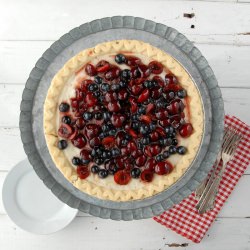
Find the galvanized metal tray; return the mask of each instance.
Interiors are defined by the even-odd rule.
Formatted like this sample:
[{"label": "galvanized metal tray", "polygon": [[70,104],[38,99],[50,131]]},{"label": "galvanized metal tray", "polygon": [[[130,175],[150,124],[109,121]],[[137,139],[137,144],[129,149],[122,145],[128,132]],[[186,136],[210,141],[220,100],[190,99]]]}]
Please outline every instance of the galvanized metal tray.
[{"label": "galvanized metal tray", "polygon": [[[86,23],[64,35],[49,48],[36,63],[26,83],[22,98],[20,120],[21,137],[26,154],[35,171],[45,184],[58,198],[72,207],[95,216],[117,220],[128,220],[148,218],[160,214],[189,195],[204,178],[215,160],[220,146],[223,130],[224,111],[221,93],[214,75],[206,60],[195,46],[183,35],[174,29],[152,21],[130,16],[114,16]],[[88,195],[78,190],[69,182],[64,177],[55,166],[48,151],[43,131],[43,106],[49,86],[53,77],[64,64],[68,60],[82,50],[94,46],[99,43],[118,39],[133,39],[145,41],[165,51],[177,59],[188,72],[193,79],[202,97],[205,121],[203,138],[198,154],[185,174],[178,181],[165,191],[146,199],[126,202],[116,202],[99,199]]]}]

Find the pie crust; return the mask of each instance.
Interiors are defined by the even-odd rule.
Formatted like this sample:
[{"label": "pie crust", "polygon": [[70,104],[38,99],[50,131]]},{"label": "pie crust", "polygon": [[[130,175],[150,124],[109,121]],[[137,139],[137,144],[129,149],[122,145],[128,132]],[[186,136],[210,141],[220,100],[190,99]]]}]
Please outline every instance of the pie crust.
[{"label": "pie crust", "polygon": [[[125,201],[143,199],[152,196],[165,190],[178,180],[187,170],[196,156],[201,143],[204,125],[204,114],[200,94],[195,84],[190,76],[180,63],[168,54],[159,49],[141,41],[133,40],[118,40],[99,44],[93,48],[85,49],[70,59],[54,77],[48,91],[44,106],[44,131],[47,145],[51,156],[56,166],[67,179],[77,188],[83,192],[101,199],[116,201]],[[149,183],[142,183],[136,179],[132,179],[128,185],[122,186],[115,184],[112,178],[100,179],[92,174],[87,178],[83,180],[78,177],[75,168],[65,155],[64,150],[59,150],[57,146],[58,139],[57,130],[58,116],[56,115],[58,111],[60,95],[66,83],[72,80],[76,73],[83,68],[86,63],[90,62],[98,56],[116,54],[121,51],[135,54],[139,54],[147,57],[151,60],[156,60],[160,62],[177,77],[180,85],[187,91],[190,116],[189,120],[194,128],[193,134],[188,139],[188,152],[180,158],[174,167],[174,169],[170,174],[161,176],[155,175],[153,181]],[[140,183],[138,186],[135,182]]]}]

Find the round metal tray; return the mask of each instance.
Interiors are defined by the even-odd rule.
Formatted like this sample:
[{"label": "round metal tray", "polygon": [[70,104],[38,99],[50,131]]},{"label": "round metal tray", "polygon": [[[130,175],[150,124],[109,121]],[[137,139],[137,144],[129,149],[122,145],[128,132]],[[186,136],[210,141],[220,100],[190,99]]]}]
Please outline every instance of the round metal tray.
[{"label": "round metal tray", "polygon": [[[30,74],[23,92],[21,105],[20,124],[21,136],[25,151],[31,164],[38,175],[49,189],[62,201],[72,207],[95,216],[117,220],[128,220],[148,218],[160,214],[185,198],[193,191],[206,175],[215,160],[219,149],[223,131],[224,110],[220,91],[215,77],[205,58],[201,54],[199,50],[183,35],[174,29],[152,21],[130,16],[117,16],[109,18],[105,18],[86,23],[64,35],[47,50],[37,62]],[[53,77],[64,64],[72,57],[82,50],[94,46],[99,43],[117,39],[133,39],[145,41],[165,51],[178,60],[189,73],[193,79],[202,96],[205,121],[203,139],[197,155],[190,167],[182,177],[169,188],[162,192],[149,198],[134,201],[118,202],[103,200],[90,196],[77,189],[69,182],[63,176],[53,163],[47,148],[43,131],[43,106],[49,86]]]}]

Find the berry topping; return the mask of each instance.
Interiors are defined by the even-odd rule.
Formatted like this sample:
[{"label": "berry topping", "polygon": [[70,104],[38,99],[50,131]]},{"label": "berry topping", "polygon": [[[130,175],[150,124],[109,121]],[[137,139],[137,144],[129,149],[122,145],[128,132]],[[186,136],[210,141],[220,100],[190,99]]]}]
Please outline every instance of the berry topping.
[{"label": "berry topping", "polygon": [[72,164],[78,166],[79,164],[80,166],[82,162],[81,162],[80,158],[76,157],[73,157],[72,160]]},{"label": "berry topping", "polygon": [[121,64],[125,63],[126,62],[126,58],[125,55],[121,54],[117,54],[115,57],[115,59],[116,63]]},{"label": "berry topping", "polygon": [[184,155],[187,151],[186,147],[182,146],[178,146],[180,147],[177,147],[176,152],[181,155]]},{"label": "berry topping", "polygon": [[85,69],[86,74],[90,76],[95,76],[97,72],[95,67],[91,64],[86,64]]},{"label": "berry topping", "polygon": [[58,148],[61,150],[65,149],[66,147],[67,149],[68,144],[66,140],[61,140],[59,141],[58,142]]},{"label": "berry topping", "polygon": [[67,139],[68,138],[72,135],[74,131],[73,131],[72,127],[64,123],[62,123],[58,130],[58,135],[63,138]]},{"label": "berry topping", "polygon": [[77,169],[77,173],[80,179],[86,179],[89,175],[90,173],[87,167],[83,166],[78,166]]},{"label": "berry topping", "polygon": [[78,134],[80,135],[78,135],[71,141],[74,146],[81,149],[86,145],[86,138],[82,135]]},{"label": "berry topping", "polygon": [[90,163],[92,157],[91,156],[91,151],[87,150],[84,149],[83,151],[82,149],[80,153],[81,159],[82,164],[87,165],[89,163]]},{"label": "berry topping", "polygon": [[99,72],[103,73],[104,72],[108,71],[110,69],[110,65],[107,61],[103,60],[101,60],[96,66],[96,71]]},{"label": "berry topping", "polygon": [[139,168],[133,168],[130,173],[131,173],[131,177],[133,178],[137,178],[136,179],[140,177],[141,171]]},{"label": "berry topping", "polygon": [[193,128],[191,124],[189,123],[185,123],[187,124],[183,124],[179,130],[180,135],[185,138],[190,136],[192,134],[193,130]]},{"label": "berry topping", "polygon": [[70,107],[68,103],[61,103],[59,106],[59,111],[61,112],[65,112],[69,111]]},{"label": "berry topping", "polygon": [[153,62],[150,62],[148,66],[152,73],[155,74],[161,74],[163,71],[163,65],[160,63],[156,61],[151,61]]},{"label": "berry topping", "polygon": [[109,174],[109,172],[105,169],[101,169],[100,171],[99,169],[98,176],[103,179],[107,177]]},{"label": "berry topping", "polygon": [[95,174],[99,172],[100,168],[96,165],[93,165],[91,168],[91,172]]},{"label": "berry topping", "polygon": [[173,169],[173,167],[171,163],[167,161],[163,162],[158,162],[157,165],[156,165],[154,170],[156,174],[161,175],[165,175],[171,173],[171,172]]},{"label": "berry topping", "polygon": [[114,174],[114,180],[117,184],[121,185],[125,185],[128,184],[131,179],[131,177],[129,173],[123,170],[120,170]]},{"label": "berry topping", "polygon": [[153,179],[154,174],[151,170],[147,169],[146,169],[141,172],[141,176],[140,176],[142,181],[145,182],[151,182]]}]

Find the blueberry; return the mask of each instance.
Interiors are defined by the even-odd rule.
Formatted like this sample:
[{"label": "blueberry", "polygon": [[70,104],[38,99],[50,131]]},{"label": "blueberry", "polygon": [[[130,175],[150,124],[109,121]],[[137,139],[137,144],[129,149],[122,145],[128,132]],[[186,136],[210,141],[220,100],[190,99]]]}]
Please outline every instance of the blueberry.
[{"label": "blueberry", "polygon": [[124,138],[129,141],[130,139],[131,141],[131,135],[127,134],[125,134]]},{"label": "blueberry", "polygon": [[177,149],[175,146],[170,146],[168,150],[170,154],[175,154]]},{"label": "blueberry", "polygon": [[93,114],[90,112],[84,112],[83,114],[83,118],[85,121],[89,121],[93,118]]},{"label": "blueberry", "polygon": [[134,122],[133,121],[131,125],[132,129],[137,130],[139,128],[140,124],[139,122],[135,121]]},{"label": "blueberry", "polygon": [[94,114],[94,118],[97,120],[101,120],[103,117],[102,113],[100,112],[98,112]]},{"label": "blueberry", "polygon": [[144,124],[143,123],[140,127],[140,133],[143,134],[147,134],[150,130],[149,126]]},{"label": "blueberry", "polygon": [[182,146],[178,146],[180,147],[177,147],[176,152],[181,155],[184,155],[187,151],[186,147]]},{"label": "blueberry", "polygon": [[120,74],[121,79],[124,80],[129,81],[131,78],[131,71],[129,69],[125,69],[121,71]]},{"label": "blueberry", "polygon": [[82,163],[80,158],[77,157],[73,157],[72,160],[72,164],[75,165],[80,165]]},{"label": "blueberry", "polygon": [[121,64],[125,63],[126,62],[126,58],[125,55],[121,54],[117,54],[115,57],[115,59],[116,63]]},{"label": "blueberry", "polygon": [[94,82],[98,84],[101,84],[103,80],[100,76],[95,76],[94,78]]},{"label": "blueberry", "polygon": [[175,138],[176,134],[176,132],[174,132],[167,135],[169,138]]},{"label": "blueberry", "polygon": [[175,96],[175,92],[171,91],[168,92],[163,94],[163,96],[168,100],[166,101],[171,101]]},{"label": "blueberry", "polygon": [[102,132],[99,134],[99,138],[102,139],[106,137],[107,135],[108,137],[108,133],[106,132]]},{"label": "blueberry", "polygon": [[112,84],[111,86],[111,90],[114,91],[118,91],[120,89],[120,85],[118,84]]},{"label": "blueberry", "polygon": [[110,129],[110,125],[108,124],[104,124],[102,127],[102,131],[104,132],[108,132]]},{"label": "blueberry", "polygon": [[97,165],[93,165],[91,168],[91,172],[95,174],[99,172],[100,170],[98,166]]},{"label": "blueberry", "polygon": [[66,124],[71,124],[71,118],[69,116],[65,116],[63,117],[62,118],[62,122]]},{"label": "blueberry", "polygon": [[149,126],[150,130],[153,131],[156,129],[156,124],[154,123],[150,123]]},{"label": "blueberry", "polygon": [[160,154],[156,156],[155,159],[155,160],[159,162],[164,160],[164,158],[162,154]]},{"label": "blueberry", "polygon": [[177,93],[177,95],[179,98],[183,98],[187,96],[186,90],[182,89],[183,90],[179,90]]},{"label": "blueberry", "polygon": [[109,174],[113,175],[120,169],[115,165],[111,165],[113,166],[110,166],[108,170]]},{"label": "blueberry", "polygon": [[173,137],[172,142],[171,144],[175,146],[178,144],[178,141],[175,137],[174,139]]},{"label": "blueberry", "polygon": [[61,150],[65,149],[66,147],[67,149],[68,144],[66,140],[61,140],[59,141],[58,142],[58,148]]},{"label": "blueberry", "polygon": [[146,80],[143,84],[146,88],[150,88],[154,87],[154,83],[152,81],[148,80]]},{"label": "blueberry", "polygon": [[88,85],[88,89],[89,91],[94,92],[94,91],[98,90],[98,85],[95,83],[91,83],[93,84]]},{"label": "blueberry", "polygon": [[100,87],[103,92],[106,92],[110,90],[110,85],[107,83],[102,83]]},{"label": "blueberry", "polygon": [[139,120],[140,116],[139,114],[134,114],[131,116],[131,120]]},{"label": "blueberry", "polygon": [[170,146],[172,143],[172,139],[170,138],[162,138],[159,140],[159,144],[162,146]]},{"label": "blueberry", "polygon": [[134,178],[139,178],[141,173],[141,170],[138,168],[133,168],[131,171],[131,177]]},{"label": "blueberry", "polygon": [[148,145],[150,142],[150,138],[149,137],[145,137],[141,139],[141,143],[144,145]]},{"label": "blueberry", "polygon": [[70,104],[65,103],[61,103],[59,106],[59,111],[61,112],[65,112],[69,111],[70,106],[68,105]]},{"label": "blueberry", "polygon": [[121,88],[125,88],[127,85],[128,84],[124,81],[121,81],[119,84],[119,85]]},{"label": "blueberry", "polygon": [[106,169],[102,169],[98,172],[98,176],[103,179],[107,177],[109,174],[107,170]]},{"label": "blueberry", "polygon": [[167,151],[162,152],[164,153],[162,154],[164,159],[168,158],[170,155],[169,151],[165,150]]},{"label": "blueberry", "polygon": [[114,136],[116,133],[117,132],[116,129],[111,129],[108,133],[110,136]]},{"label": "blueberry", "polygon": [[127,139],[123,139],[121,142],[122,147],[123,146],[127,146],[127,145],[129,141]]},{"label": "blueberry", "polygon": [[171,134],[175,132],[174,128],[170,125],[168,126],[167,127],[166,125],[165,130],[167,134]]},{"label": "blueberry", "polygon": [[164,108],[165,107],[165,103],[161,100],[158,100],[156,103],[156,107],[160,109],[160,108]]},{"label": "blueberry", "polygon": [[105,150],[104,152],[103,150],[102,157],[105,161],[106,160],[110,159],[112,156],[112,155],[111,151],[107,150]]},{"label": "blueberry", "polygon": [[98,165],[100,165],[104,163],[104,159],[100,157],[95,159],[95,163]]},{"label": "blueberry", "polygon": [[103,115],[103,119],[106,121],[110,120],[111,116],[112,115],[108,112],[104,112]]},{"label": "blueberry", "polygon": [[100,97],[101,96],[101,92],[100,91],[96,91],[92,94],[96,97]]},{"label": "blueberry", "polygon": [[138,149],[143,149],[143,144],[140,142],[138,142],[137,145]]},{"label": "blueberry", "polygon": [[146,114],[146,108],[144,106],[140,106],[142,107],[139,107],[138,112],[138,114]]},{"label": "blueberry", "polygon": [[82,159],[81,162],[83,165],[86,165],[90,163],[90,160],[88,159]]},{"label": "blueberry", "polygon": [[96,147],[91,151],[91,155],[94,159],[95,158],[102,155],[102,149],[98,147]]},{"label": "blueberry", "polygon": [[120,150],[117,148],[113,148],[111,151],[112,156],[115,157],[120,155]]}]

